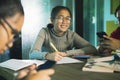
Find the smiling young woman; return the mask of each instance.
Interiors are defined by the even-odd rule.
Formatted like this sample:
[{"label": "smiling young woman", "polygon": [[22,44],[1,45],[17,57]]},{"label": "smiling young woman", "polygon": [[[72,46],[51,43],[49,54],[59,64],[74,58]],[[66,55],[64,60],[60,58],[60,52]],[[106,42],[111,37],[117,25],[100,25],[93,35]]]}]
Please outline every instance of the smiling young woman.
[{"label": "smiling young woman", "polygon": [[[93,54],[97,52],[96,48],[87,41],[80,36],[75,32],[73,32],[73,31],[69,29],[71,24],[72,19],[72,15],[70,10],[68,10],[70,9],[64,6],[57,6],[53,8],[51,12],[51,23],[47,25],[47,27],[41,29],[35,42],[32,48],[31,49],[29,56],[29,58],[34,59],[46,59],[50,60],[57,61],[61,60],[63,57],[68,56],[74,55],[78,54],[76,55],[86,54],[90,53]],[[59,51],[55,51],[50,44],[51,43],[53,43],[57,49]]]}]

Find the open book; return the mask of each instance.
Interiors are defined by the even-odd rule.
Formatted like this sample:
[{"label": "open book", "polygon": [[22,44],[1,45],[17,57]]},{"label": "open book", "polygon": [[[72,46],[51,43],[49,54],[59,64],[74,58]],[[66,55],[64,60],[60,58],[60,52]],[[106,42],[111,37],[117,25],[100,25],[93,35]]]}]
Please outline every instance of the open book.
[{"label": "open book", "polygon": [[11,59],[9,60],[8,60],[4,62],[0,63],[0,67],[2,67],[7,68],[12,70],[17,71],[21,69],[29,66],[33,64],[37,64],[37,66],[43,64],[45,62],[38,60],[23,60],[15,59]]},{"label": "open book", "polygon": [[44,62],[37,60],[23,60],[15,59],[12,59],[8,60],[4,62],[0,63],[0,76],[4,77],[5,78],[7,79],[5,80],[15,80],[17,75],[18,75],[19,70],[20,70],[33,64],[35,64],[39,65],[44,63]]}]

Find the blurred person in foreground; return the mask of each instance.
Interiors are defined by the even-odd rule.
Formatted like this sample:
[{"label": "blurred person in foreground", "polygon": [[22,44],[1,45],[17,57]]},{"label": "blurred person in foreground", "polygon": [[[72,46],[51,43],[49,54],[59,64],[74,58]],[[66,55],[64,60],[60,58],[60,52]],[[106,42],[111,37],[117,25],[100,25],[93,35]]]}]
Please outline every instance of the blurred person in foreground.
[{"label": "blurred person in foreground", "polygon": [[[14,41],[16,41],[19,37],[20,39],[20,34],[19,34],[21,30],[24,20],[24,13],[22,5],[20,0],[0,0],[0,54],[3,54],[8,48],[12,47]],[[32,65],[20,71],[19,72],[17,76],[16,77],[17,80],[21,79],[22,80],[51,80],[50,75],[51,75],[55,72],[54,71],[53,69],[43,70],[37,72],[36,69],[36,65]],[[6,80],[6,78],[1,76],[0,75],[0,80]],[[7,73],[6,74],[7,76]]]}]

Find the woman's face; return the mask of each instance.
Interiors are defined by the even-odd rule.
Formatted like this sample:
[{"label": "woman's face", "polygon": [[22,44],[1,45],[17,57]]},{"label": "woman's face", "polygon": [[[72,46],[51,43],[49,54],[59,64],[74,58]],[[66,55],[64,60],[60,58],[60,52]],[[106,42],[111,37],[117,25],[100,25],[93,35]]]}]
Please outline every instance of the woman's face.
[{"label": "woman's face", "polygon": [[14,41],[13,37],[16,35],[12,33],[12,28],[11,30],[10,25],[13,29],[18,31],[19,32],[20,32],[24,21],[24,16],[19,13],[17,13],[13,16],[5,19],[6,20],[1,19],[1,21],[3,24],[2,26],[0,23],[0,54],[5,53],[3,52],[9,48],[7,47],[12,47],[13,43],[13,39]]},{"label": "woman's face", "polygon": [[59,34],[62,34],[67,31],[70,26],[71,20],[70,13],[68,11],[63,9],[64,10],[59,11],[59,12],[56,17],[52,22],[53,23],[55,32]]}]

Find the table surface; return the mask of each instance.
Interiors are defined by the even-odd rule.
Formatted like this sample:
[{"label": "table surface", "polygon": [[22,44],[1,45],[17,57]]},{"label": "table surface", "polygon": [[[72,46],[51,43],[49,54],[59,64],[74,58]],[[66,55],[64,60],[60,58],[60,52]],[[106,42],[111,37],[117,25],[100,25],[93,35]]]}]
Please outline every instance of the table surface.
[{"label": "table surface", "polygon": [[52,80],[120,80],[120,73],[107,73],[93,72],[82,71],[82,67],[85,65],[86,61],[83,62],[85,63],[80,63],[66,64],[58,64],[53,67],[55,69],[55,73],[56,74],[52,75]]}]

